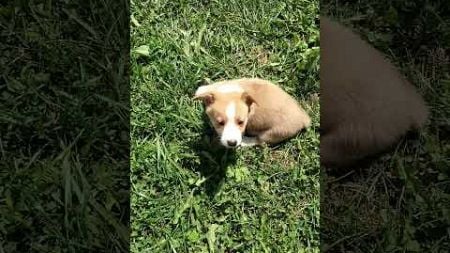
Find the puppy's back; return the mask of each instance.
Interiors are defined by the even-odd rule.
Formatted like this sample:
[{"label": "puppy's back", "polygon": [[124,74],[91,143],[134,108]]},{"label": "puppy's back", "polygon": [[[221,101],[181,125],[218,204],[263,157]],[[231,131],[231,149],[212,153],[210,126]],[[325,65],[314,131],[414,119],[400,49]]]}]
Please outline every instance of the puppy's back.
[{"label": "puppy's back", "polygon": [[291,96],[280,87],[272,82],[266,80],[255,78],[245,78],[237,80],[244,90],[253,97],[258,105],[255,117],[264,117],[264,121],[270,123],[270,125],[283,124],[288,128],[292,128],[296,131],[310,126],[311,122],[310,118],[303,108],[299,104],[296,99]]},{"label": "puppy's back", "polygon": [[386,148],[407,131],[412,128],[417,128],[423,125],[426,120],[428,112],[423,100],[412,85],[406,80],[401,75],[390,62],[385,59],[382,54],[365,42],[353,32],[337,23],[331,21],[325,17],[321,17],[321,71],[320,75],[321,83],[321,128],[323,132],[321,140],[321,158],[323,162],[346,163],[380,151]]}]

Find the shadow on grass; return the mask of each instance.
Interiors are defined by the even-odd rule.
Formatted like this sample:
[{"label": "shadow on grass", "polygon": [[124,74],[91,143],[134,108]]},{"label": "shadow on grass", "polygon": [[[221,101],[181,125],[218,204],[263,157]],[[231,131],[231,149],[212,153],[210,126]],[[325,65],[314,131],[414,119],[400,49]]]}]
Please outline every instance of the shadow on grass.
[{"label": "shadow on grass", "polygon": [[[322,252],[340,252],[339,249],[350,249],[356,252],[366,252],[374,249],[381,252],[390,247],[400,248],[404,247],[401,236],[395,237],[403,229],[404,215],[409,212],[410,206],[421,207],[425,205],[416,199],[417,192],[413,188],[418,186],[418,179],[414,176],[424,162],[416,157],[423,147],[421,143],[419,133],[411,131],[394,145],[384,151],[366,158],[350,166],[337,168],[321,166],[321,225],[322,229],[321,238]],[[402,171],[399,166],[400,162],[406,170]]]},{"label": "shadow on grass", "polygon": [[209,121],[206,115],[204,115],[203,120],[204,124],[202,130],[201,138],[195,139],[190,145],[200,160],[200,163],[191,167],[193,171],[200,173],[205,180],[201,185],[208,196],[212,199],[220,190],[226,177],[227,169],[236,163],[236,151],[233,149],[225,149],[220,143],[217,135],[207,122]]}]

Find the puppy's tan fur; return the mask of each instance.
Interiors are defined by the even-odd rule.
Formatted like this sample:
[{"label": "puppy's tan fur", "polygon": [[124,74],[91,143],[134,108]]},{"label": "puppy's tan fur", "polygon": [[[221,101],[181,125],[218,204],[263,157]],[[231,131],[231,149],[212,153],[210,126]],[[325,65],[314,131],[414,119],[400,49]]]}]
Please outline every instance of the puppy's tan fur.
[{"label": "puppy's tan fur", "polygon": [[[239,127],[242,135],[255,136],[252,139],[244,137],[242,141],[242,146],[260,145],[264,143],[275,144],[292,137],[304,128],[310,126],[311,121],[308,115],[301,107],[296,100],[289,95],[278,86],[268,81],[256,78],[245,78],[239,79],[222,81],[199,87],[194,98],[203,100],[206,106],[206,112],[212,123],[216,131],[220,136],[223,132],[223,121],[234,120]],[[226,115],[227,106],[233,102],[236,106],[236,113],[234,119],[228,119]]]},{"label": "puppy's tan fur", "polygon": [[325,17],[321,17],[320,29],[321,35],[321,124],[322,133],[320,145],[321,162],[325,165],[344,166],[350,165],[363,158],[385,150],[409,130],[421,127],[426,120],[428,112],[423,100],[412,85],[406,80],[382,54],[365,42],[353,32],[339,24],[330,20]]}]

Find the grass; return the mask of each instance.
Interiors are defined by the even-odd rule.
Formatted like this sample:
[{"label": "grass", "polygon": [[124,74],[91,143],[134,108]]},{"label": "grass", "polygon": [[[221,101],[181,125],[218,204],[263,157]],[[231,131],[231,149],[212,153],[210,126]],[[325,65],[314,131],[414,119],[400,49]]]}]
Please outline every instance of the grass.
[{"label": "grass", "polygon": [[[319,102],[317,98],[318,87],[318,1],[289,1],[157,1],[133,1],[131,7],[132,18],[131,37],[131,101],[132,105],[131,122],[131,252],[319,252],[319,161],[318,146]],[[272,148],[255,148],[226,151],[210,143],[211,130],[204,116],[202,105],[191,99],[196,88],[205,81],[256,75],[274,81],[299,100],[313,119],[313,126],[285,144]]]},{"label": "grass", "polygon": [[[132,185],[131,250],[135,252],[317,252],[319,245],[319,184],[318,125],[319,121],[318,80],[318,3],[311,1],[180,1],[132,1],[131,40],[131,99]],[[126,79],[128,56],[128,15],[123,1],[42,1],[9,1],[0,3],[0,135],[0,252],[122,252],[128,250],[129,173],[128,168],[128,83]],[[449,9],[443,0],[424,6],[425,1],[362,1],[357,5],[323,0],[322,8],[362,33],[363,37],[387,54],[418,88],[430,106],[432,114],[428,126],[418,137],[405,139],[391,152],[375,162],[370,168],[352,171],[347,175],[324,174],[321,186],[325,191],[320,208],[322,246],[333,251],[374,252],[447,252],[449,247],[449,104]],[[225,152],[211,144],[201,105],[190,100],[195,88],[206,79],[236,78],[241,76],[259,76],[278,83],[300,100],[313,119],[313,127],[280,147]]]},{"label": "grass", "polygon": [[450,87],[449,50],[450,46],[449,5],[444,1],[435,1],[431,3],[424,1],[362,1],[352,5],[347,1],[322,1],[322,12],[353,28],[366,40],[387,55],[392,61],[416,86],[429,106],[431,114],[429,122],[424,130],[418,136],[403,139],[393,150],[376,161],[369,167],[343,173],[324,173],[321,186],[324,190],[321,207],[321,237],[323,250],[334,252],[447,252],[450,247],[450,235],[448,229],[450,225],[449,214],[450,207],[449,154],[450,147],[449,138]]},{"label": "grass", "polygon": [[1,1],[0,6],[0,218],[0,252],[123,252],[128,250],[129,200],[129,87],[126,73],[129,51],[127,12],[125,1],[37,1]]}]

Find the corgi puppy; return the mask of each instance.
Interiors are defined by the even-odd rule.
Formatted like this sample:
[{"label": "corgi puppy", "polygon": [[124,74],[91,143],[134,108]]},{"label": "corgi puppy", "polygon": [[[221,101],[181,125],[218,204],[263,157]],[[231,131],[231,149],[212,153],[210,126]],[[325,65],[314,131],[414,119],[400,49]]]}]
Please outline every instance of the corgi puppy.
[{"label": "corgi puppy", "polygon": [[194,99],[203,101],[206,113],[210,120],[215,130],[220,137],[220,141],[222,145],[228,148],[235,148],[241,146],[250,146],[266,144],[275,144],[294,136],[302,129],[310,126],[311,121],[308,115],[300,106],[294,98],[289,95],[278,86],[268,81],[256,78],[245,78],[240,79],[220,81],[209,85],[199,86],[195,93]]},{"label": "corgi puppy", "polygon": [[320,100],[321,108],[321,130],[320,149],[321,163],[328,167],[350,166],[362,159],[384,151],[391,146],[410,129],[417,129],[424,125],[428,115],[428,111],[424,101],[417,91],[383,55],[350,30],[339,24],[321,16],[320,21],[321,47],[320,78],[321,96]]}]

